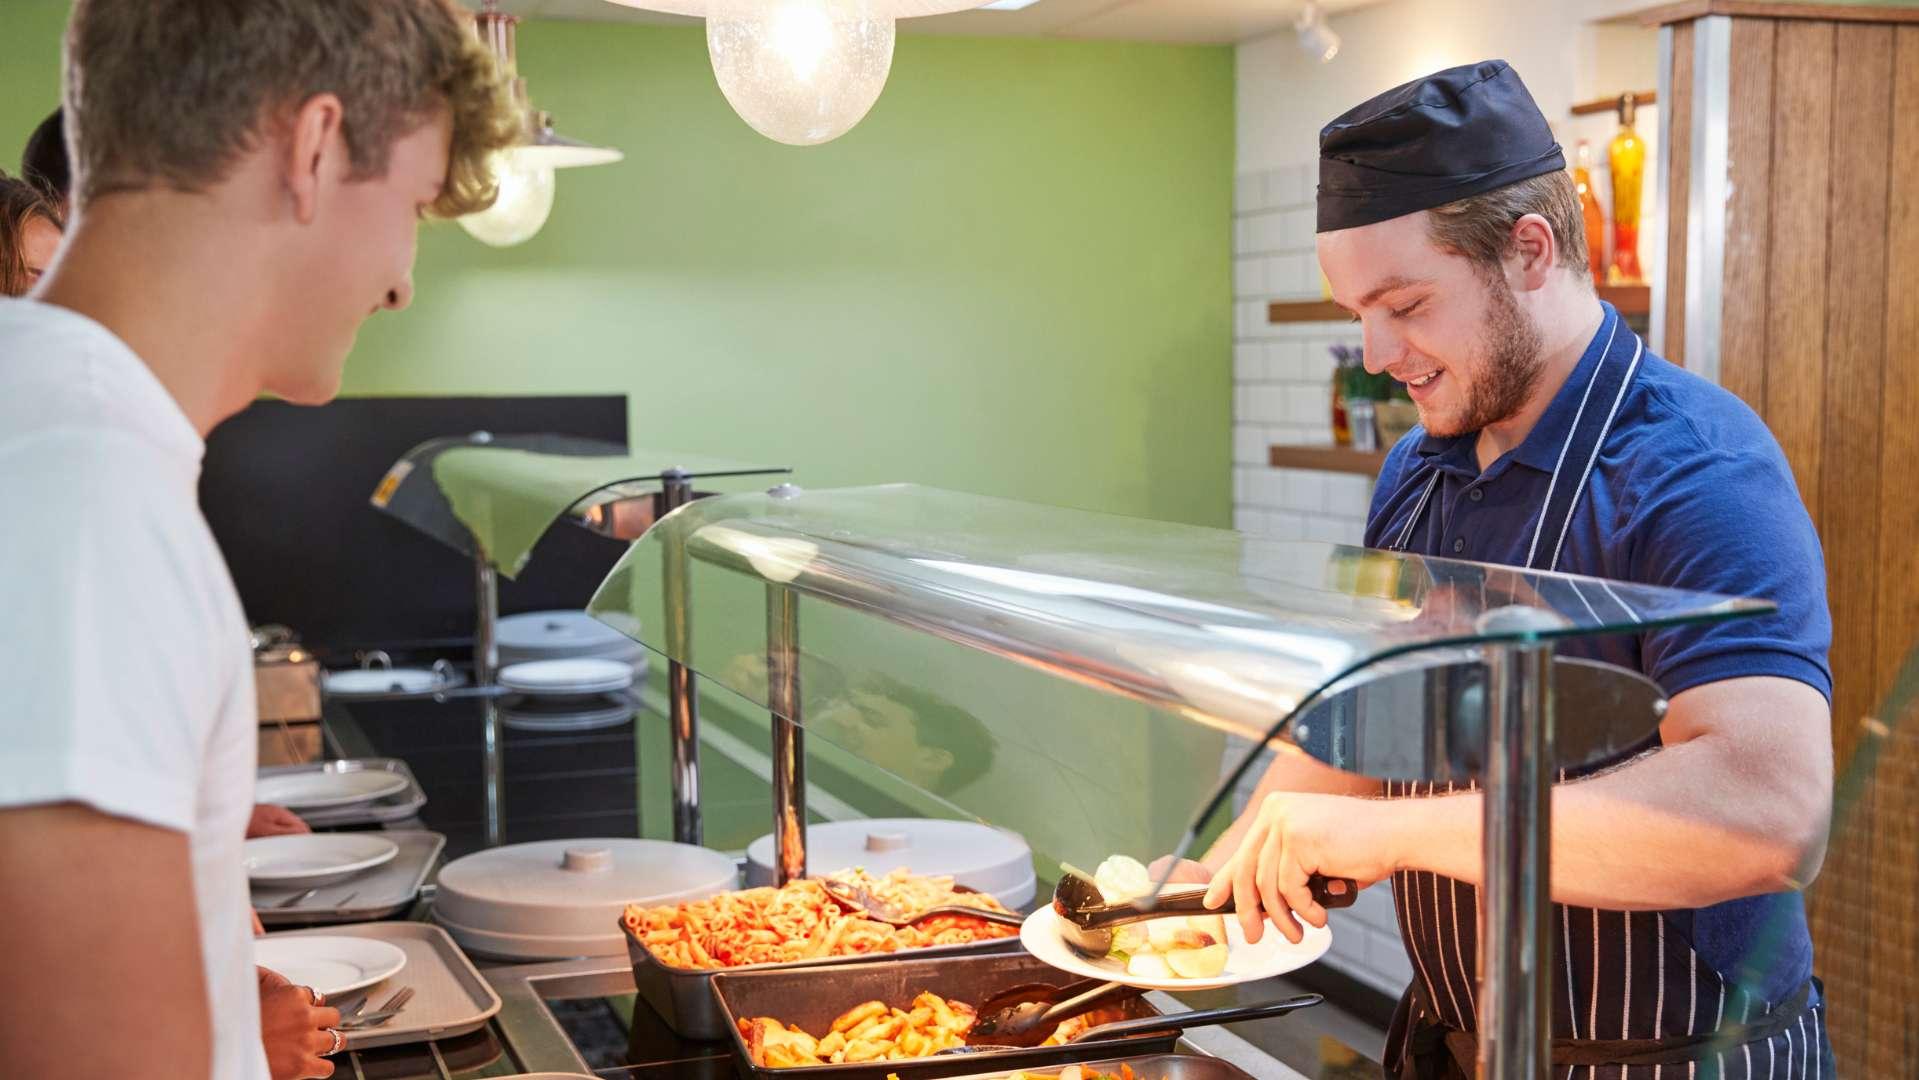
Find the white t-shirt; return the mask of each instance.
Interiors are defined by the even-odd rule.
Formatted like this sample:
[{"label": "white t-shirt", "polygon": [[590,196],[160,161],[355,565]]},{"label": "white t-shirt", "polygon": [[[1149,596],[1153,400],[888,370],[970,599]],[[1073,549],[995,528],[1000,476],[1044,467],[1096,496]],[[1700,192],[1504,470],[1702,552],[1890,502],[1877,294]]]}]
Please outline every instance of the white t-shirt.
[{"label": "white t-shirt", "polygon": [[[0,683],[9,689],[0,716],[0,808],[67,802],[188,834],[214,1035],[214,1077],[221,1080],[265,1079],[242,847],[256,765],[256,707],[244,617],[227,568],[197,504],[197,486],[204,444],[180,408],[142,361],[107,328],[65,309],[26,300],[0,300],[0,599]],[[86,933],[85,926],[59,926],[48,933]]]}]

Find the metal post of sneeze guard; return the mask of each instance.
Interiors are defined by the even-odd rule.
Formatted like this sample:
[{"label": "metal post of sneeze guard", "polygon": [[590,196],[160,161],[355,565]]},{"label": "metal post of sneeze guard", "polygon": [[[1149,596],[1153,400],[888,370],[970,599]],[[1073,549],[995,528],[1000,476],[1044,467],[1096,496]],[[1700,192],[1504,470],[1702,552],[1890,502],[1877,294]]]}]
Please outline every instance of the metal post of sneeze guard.
[{"label": "metal post of sneeze guard", "polygon": [[485,553],[475,544],[475,569],[476,617],[473,662],[473,684],[477,687],[492,686],[496,682],[499,656],[497,640],[498,602],[497,573]]},{"label": "metal post of sneeze guard", "polygon": [[[801,706],[798,595],[784,584],[767,584],[767,677],[772,739],[775,861],[778,885],[807,875],[805,762]],[[784,483],[768,492],[774,499],[792,499],[802,494],[799,488]]]},{"label": "metal post of sneeze guard", "polygon": [[504,754],[501,719],[494,698],[482,697],[481,702],[483,713],[484,800],[484,833],[486,847],[499,847],[503,842],[503,826]]},{"label": "metal post of sneeze guard", "polygon": [[[683,542],[675,532],[664,533],[662,576],[665,630],[668,647],[668,686],[672,760],[673,835],[675,842],[698,845],[704,841],[699,792],[699,723],[694,670],[675,657],[686,657],[691,638],[688,572]],[[684,469],[663,470],[660,517],[693,500],[691,480]]]},{"label": "metal post of sneeze guard", "polygon": [[798,636],[798,596],[784,585],[767,585],[768,706],[771,714],[775,856],[778,885],[807,876],[804,737],[801,725]]},{"label": "metal post of sneeze guard", "polygon": [[[1551,966],[1553,955],[1549,933],[1551,790],[1554,769],[1553,652],[1550,640],[1535,637],[1488,646],[1487,718],[1483,808],[1484,897],[1479,909],[1480,974],[1478,1075],[1494,1080],[1546,1080],[1550,1057]],[[1560,628],[1563,624],[1554,615],[1532,608],[1508,607],[1485,613],[1477,624],[1481,634],[1507,635]]]}]

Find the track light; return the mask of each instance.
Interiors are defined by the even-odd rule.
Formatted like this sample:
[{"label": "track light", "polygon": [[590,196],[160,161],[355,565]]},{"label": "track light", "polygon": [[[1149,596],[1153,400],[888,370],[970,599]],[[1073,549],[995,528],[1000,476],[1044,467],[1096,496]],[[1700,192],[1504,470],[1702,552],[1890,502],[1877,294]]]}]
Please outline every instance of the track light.
[{"label": "track light", "polygon": [[1316,57],[1322,62],[1330,62],[1337,56],[1341,43],[1339,36],[1329,26],[1319,3],[1309,1],[1303,7],[1294,24],[1301,49]]}]

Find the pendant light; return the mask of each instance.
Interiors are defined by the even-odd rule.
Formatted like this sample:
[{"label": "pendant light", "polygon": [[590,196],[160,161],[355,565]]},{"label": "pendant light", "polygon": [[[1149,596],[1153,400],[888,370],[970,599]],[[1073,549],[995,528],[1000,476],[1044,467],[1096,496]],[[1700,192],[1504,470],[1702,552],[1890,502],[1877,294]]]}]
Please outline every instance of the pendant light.
[{"label": "pendant light", "polygon": [[792,145],[817,145],[842,135],[864,117],[884,88],[893,55],[896,19],[947,13],[980,7],[987,0],[611,0],[627,6],[705,19],[709,55],[719,88],[737,114],[763,136]]},{"label": "pendant light", "polygon": [[500,193],[491,208],[458,218],[466,232],[490,246],[511,246],[532,238],[545,223],[554,203],[557,169],[616,163],[624,158],[622,151],[581,142],[556,133],[549,113],[531,109],[524,79],[518,76],[516,57],[516,17],[499,12],[496,0],[486,0],[484,9],[475,16],[478,32],[511,82],[513,97],[527,118],[528,130],[521,144],[498,153],[493,166]]}]

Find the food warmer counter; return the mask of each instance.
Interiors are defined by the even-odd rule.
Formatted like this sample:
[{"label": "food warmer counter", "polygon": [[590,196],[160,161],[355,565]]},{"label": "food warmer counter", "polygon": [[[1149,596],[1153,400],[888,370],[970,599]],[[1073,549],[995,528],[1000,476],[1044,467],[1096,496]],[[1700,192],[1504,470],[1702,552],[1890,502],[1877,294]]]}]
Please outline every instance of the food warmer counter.
[{"label": "food warmer counter", "polygon": [[1549,790],[1555,771],[1615,759],[1649,743],[1665,707],[1659,691],[1638,674],[1590,659],[1593,638],[1770,611],[1764,602],[1331,545],[1261,540],[1226,531],[1085,513],[906,485],[806,492],[785,484],[769,492],[704,499],[671,512],[629,549],[589,606],[594,615],[770,717],[778,869],[783,880],[805,875],[805,738],[809,734],[940,797],[952,811],[1020,831],[1039,854],[1091,866],[1110,853],[1196,852],[1227,823],[1232,793],[1268,747],[1381,779],[1478,783],[1486,790],[1483,931],[1482,1075],[1501,1078],[1541,1076],[1548,1043]]},{"label": "food warmer counter", "polygon": [[[574,435],[477,433],[434,439],[412,448],[389,468],[370,497],[371,504],[473,561],[475,590],[475,626],[471,689],[441,692],[439,698],[470,696],[482,699],[488,736],[487,783],[490,797],[497,794],[500,720],[491,700],[498,695],[498,577],[516,578],[542,534],[563,519],[618,540],[633,540],[669,511],[712,493],[707,489],[786,475],[791,469],[657,449],[634,449]],[[690,669],[669,661],[668,688],[672,721],[674,840],[697,844],[703,841],[697,783],[699,734],[696,687]],[[488,843],[502,842],[497,797],[488,798]],[[669,637],[684,627],[667,627]]]}]

